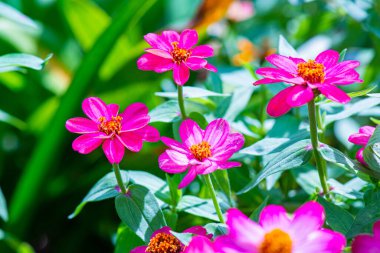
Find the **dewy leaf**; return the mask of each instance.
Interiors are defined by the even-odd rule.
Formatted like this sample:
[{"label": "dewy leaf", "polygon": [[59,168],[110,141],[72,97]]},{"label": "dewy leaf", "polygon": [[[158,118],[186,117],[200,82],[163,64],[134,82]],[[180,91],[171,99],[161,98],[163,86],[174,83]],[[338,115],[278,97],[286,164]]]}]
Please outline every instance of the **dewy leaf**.
[{"label": "dewy leaf", "polygon": [[115,249],[114,253],[124,253],[129,252],[136,247],[143,245],[144,245],[144,241],[143,241],[127,226],[123,224],[118,228]]},{"label": "dewy leaf", "polygon": [[[183,97],[186,98],[197,98],[215,96],[229,96],[232,94],[226,94],[218,93],[201,88],[197,87],[194,87],[186,86],[184,87],[183,88]],[[177,98],[178,95],[177,92],[156,92],[155,95],[161,97],[173,98]]]},{"label": "dewy leaf", "polygon": [[51,55],[48,56],[44,59],[42,59],[32,55],[26,54],[20,54],[17,53],[13,54],[8,54],[1,56],[0,57],[0,73],[5,72],[11,70],[15,70],[19,67],[23,67],[30,68],[36,70],[41,70],[49,59],[53,56]]},{"label": "dewy leaf", "polygon": [[327,161],[333,163],[340,165],[341,165],[346,169],[356,174],[359,169],[357,165],[349,158],[340,151],[334,148],[329,146],[326,144],[321,144],[321,147],[318,149],[323,158]]},{"label": "dewy leaf", "polygon": [[237,193],[240,194],[247,192],[256,186],[264,179],[268,176],[276,173],[291,169],[296,168],[304,164],[310,160],[311,156],[311,147],[310,149],[311,144],[309,139],[305,140],[301,140],[286,148],[281,152],[278,153],[273,159],[268,162],[265,166],[251,182],[241,190]]},{"label": "dewy leaf", "polygon": [[178,211],[192,214],[196,216],[202,217],[215,221],[219,221],[219,219],[217,215],[211,199],[201,199],[195,196],[186,195],[184,196],[183,196],[178,205],[177,208]]},{"label": "dewy leaf", "polygon": [[148,189],[141,185],[132,185],[128,187],[128,193],[125,195],[119,195],[115,200],[115,205],[118,215],[123,222],[134,232],[142,239],[147,243],[148,243],[151,236],[156,230],[166,226],[166,222],[164,218],[163,214],[155,197]]},{"label": "dewy leaf", "polygon": [[372,170],[379,172],[380,172],[380,126],[377,126],[364,151],[363,155],[364,159]]},{"label": "dewy leaf", "polygon": [[317,201],[323,206],[326,214],[326,220],[328,224],[332,229],[345,235],[350,229],[354,221],[354,217],[348,212],[344,209],[332,203],[327,201],[323,198],[319,196],[318,197]]},{"label": "dewy leaf", "polygon": [[8,219],[8,214],[6,202],[5,198],[1,189],[0,187],[0,217],[5,221],[9,220]]}]

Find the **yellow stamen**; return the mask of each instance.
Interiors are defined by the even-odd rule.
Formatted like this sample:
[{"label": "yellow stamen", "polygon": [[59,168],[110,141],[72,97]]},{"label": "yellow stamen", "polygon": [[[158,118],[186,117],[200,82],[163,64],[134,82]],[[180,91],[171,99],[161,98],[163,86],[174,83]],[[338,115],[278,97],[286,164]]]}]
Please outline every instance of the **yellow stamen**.
[{"label": "yellow stamen", "polygon": [[191,51],[185,49],[179,48],[178,47],[179,42],[172,42],[173,49],[171,53],[172,57],[173,57],[173,61],[178,64],[179,64],[186,61],[190,56],[191,55]]},{"label": "yellow stamen", "polygon": [[308,62],[303,62],[298,64],[297,67],[298,75],[300,76],[306,81],[310,83],[323,83],[325,78],[324,65],[319,63],[317,63],[313,60],[309,60]]},{"label": "yellow stamen", "polygon": [[180,242],[177,238],[170,234],[164,233],[158,233],[152,238],[151,239],[145,252],[154,253],[180,253],[182,249],[181,243]]},{"label": "yellow stamen", "polygon": [[266,234],[265,233],[264,239],[260,247],[260,253],[291,253],[292,251],[292,241],[289,235],[285,232],[279,229],[275,229],[270,232]]},{"label": "yellow stamen", "polygon": [[100,131],[101,131],[107,134],[107,135],[114,134],[119,134],[121,130],[121,125],[122,117],[120,116],[113,117],[115,116],[113,116],[111,120],[108,121],[107,122],[105,117],[100,117],[99,120],[100,124],[98,126]]},{"label": "yellow stamen", "polygon": [[209,157],[212,155],[211,152],[211,148],[210,144],[206,141],[202,141],[201,143],[193,145],[190,148],[190,150],[194,157],[199,161],[204,161],[202,160]]}]

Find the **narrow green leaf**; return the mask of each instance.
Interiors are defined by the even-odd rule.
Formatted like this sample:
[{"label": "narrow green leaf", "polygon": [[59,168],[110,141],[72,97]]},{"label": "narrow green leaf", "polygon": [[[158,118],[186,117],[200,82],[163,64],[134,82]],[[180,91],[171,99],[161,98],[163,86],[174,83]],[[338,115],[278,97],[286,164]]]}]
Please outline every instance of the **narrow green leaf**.
[{"label": "narrow green leaf", "polygon": [[118,229],[116,242],[115,249],[114,253],[124,253],[129,252],[136,247],[144,245],[144,241],[139,238],[128,226],[122,224]]},{"label": "narrow green leaf", "polygon": [[8,221],[8,213],[7,209],[6,200],[0,187],[0,216],[5,222]]},{"label": "narrow green leaf", "polygon": [[11,125],[21,130],[24,130],[26,127],[26,123],[23,121],[7,113],[0,109],[0,121]]},{"label": "narrow green leaf", "polygon": [[115,205],[118,215],[123,222],[135,233],[143,240],[148,243],[151,236],[156,230],[166,226],[166,222],[162,212],[155,197],[148,189],[143,186],[139,185],[132,185],[128,187],[128,193],[125,195],[120,195],[116,197],[115,201]]},{"label": "narrow green leaf", "polygon": [[269,196],[267,196],[264,200],[252,213],[249,217],[252,221],[258,222],[259,221],[259,217],[262,210],[264,209],[268,202],[269,198]]},{"label": "narrow green leaf", "polygon": [[38,24],[33,21],[33,20],[26,16],[22,13],[8,5],[4,3],[0,2],[0,17],[3,17],[8,19],[16,23],[24,26],[29,29],[39,30],[40,28]]},{"label": "narrow green leaf", "polygon": [[339,58],[339,62],[342,62],[344,60],[347,50],[347,48],[343,49],[340,53]]},{"label": "narrow green leaf", "polygon": [[380,125],[380,119],[377,119],[373,117],[371,117],[370,120],[374,123],[378,125]]},{"label": "narrow green leaf", "polygon": [[41,70],[49,59],[53,56],[51,55],[44,59],[41,59],[35,56],[27,54],[21,54],[15,53],[13,54],[8,54],[1,56],[0,57],[0,73],[3,72],[8,71],[13,68],[13,70],[17,70],[18,67],[23,67],[32,69],[37,70]]},{"label": "narrow green leaf", "polygon": [[359,171],[359,167],[349,158],[340,151],[334,148],[327,145],[328,144],[323,144],[318,150],[324,159],[329,162],[343,166],[346,169],[356,174],[358,169]]},{"label": "narrow green leaf", "polygon": [[348,93],[348,94],[351,98],[358,97],[366,95],[372,91],[376,88],[377,88],[377,85],[376,85],[369,87],[366,89],[360,91],[352,92]]}]

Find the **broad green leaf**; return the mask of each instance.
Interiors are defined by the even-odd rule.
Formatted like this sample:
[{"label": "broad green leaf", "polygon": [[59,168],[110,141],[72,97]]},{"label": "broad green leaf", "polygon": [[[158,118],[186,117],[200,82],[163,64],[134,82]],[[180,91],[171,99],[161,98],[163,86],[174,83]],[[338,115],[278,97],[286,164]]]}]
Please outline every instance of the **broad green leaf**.
[{"label": "broad green leaf", "polygon": [[333,230],[341,233],[345,235],[350,229],[354,221],[354,217],[348,212],[344,209],[332,203],[327,201],[322,197],[318,196],[317,200],[324,208],[326,216],[326,220],[328,224]]},{"label": "broad green leaf", "polygon": [[4,3],[0,2],[0,17],[3,17],[8,19],[16,23],[24,26],[29,29],[38,30],[40,29],[39,25],[36,23],[31,19],[20,12],[19,11]]},{"label": "broad green leaf", "polygon": [[207,127],[208,123],[204,116],[201,114],[197,112],[192,112],[187,116],[192,119],[203,129],[205,129]]},{"label": "broad green leaf", "polygon": [[8,219],[8,213],[7,209],[6,200],[0,187],[0,217],[6,222]]},{"label": "broad green leaf", "polygon": [[380,172],[380,126],[377,126],[364,151],[363,155],[364,159],[369,166],[371,170],[373,170],[377,172]]},{"label": "broad green leaf", "polygon": [[8,54],[0,56],[0,73],[12,70],[17,70],[20,68],[18,67],[23,67],[32,69],[37,70],[41,70],[49,59],[53,56],[51,55],[48,56],[44,59],[42,59],[32,55],[27,54],[15,53],[13,54]]},{"label": "broad green leaf", "polygon": [[231,101],[228,108],[223,117],[227,120],[231,122],[233,122],[238,115],[245,109],[252,95],[252,94],[257,87],[250,84],[248,86],[242,87],[237,88],[232,95],[231,100]]},{"label": "broad green leaf", "polygon": [[346,169],[354,173],[356,173],[359,169],[357,165],[349,158],[340,151],[334,148],[327,145],[328,144],[323,144],[318,150],[319,152],[326,161],[337,164],[342,166]]},{"label": "broad green leaf", "polygon": [[172,210],[170,209],[167,209],[163,210],[163,213],[168,226],[172,228],[173,229],[175,229],[177,225],[178,218],[178,214]]},{"label": "broad green leaf", "polygon": [[118,215],[123,222],[137,235],[147,243],[148,243],[151,236],[156,230],[166,226],[166,222],[164,218],[163,214],[155,197],[148,189],[141,185],[130,185],[128,188],[128,193],[125,195],[120,195],[115,198],[115,205]]},{"label": "broad green leaf", "polygon": [[299,167],[308,162],[311,157],[310,140],[301,140],[287,147],[277,154],[273,159],[268,162],[265,166],[251,182],[241,190],[237,193],[240,194],[247,192],[256,186],[264,179],[268,176],[272,174]]},{"label": "broad green leaf", "polygon": [[179,203],[176,209],[180,212],[184,212],[189,213],[193,215],[206,218],[215,221],[219,221],[219,220],[214,207],[211,199],[202,199],[195,196],[194,196],[187,195],[183,196]]},{"label": "broad green leaf", "polygon": [[206,224],[204,227],[207,231],[208,234],[212,234],[214,238],[218,236],[227,234],[228,230],[226,224],[216,223],[208,223],[210,224]]},{"label": "broad green leaf", "polygon": [[257,207],[252,213],[249,217],[252,221],[258,222],[259,220],[260,214],[263,209],[264,209],[268,202],[269,198],[269,196],[267,196],[260,205],[260,206]]},{"label": "broad green leaf", "polygon": [[284,36],[280,35],[279,38],[279,45],[278,43],[279,54],[286,56],[297,57],[299,58],[299,54],[297,52],[290,44],[285,38]]},{"label": "broad green leaf", "polygon": [[26,127],[27,126],[25,122],[7,113],[0,109],[0,121],[11,125],[21,130],[24,130]]},{"label": "broad green leaf", "polygon": [[151,119],[150,122],[172,122],[180,118],[180,114],[178,102],[175,100],[171,100],[161,104],[149,112],[149,115]]},{"label": "broad green leaf", "polygon": [[114,253],[124,253],[129,252],[136,247],[143,245],[144,245],[144,241],[143,241],[127,226],[123,224],[118,228],[115,249]]},{"label": "broad green leaf", "polygon": [[[202,88],[196,87],[184,86],[186,87],[183,87],[183,97],[186,98],[198,98],[202,97],[219,96],[229,96],[232,94],[224,94],[211,91]],[[177,92],[157,92],[154,94],[160,97],[173,98],[177,98],[178,95]]]}]

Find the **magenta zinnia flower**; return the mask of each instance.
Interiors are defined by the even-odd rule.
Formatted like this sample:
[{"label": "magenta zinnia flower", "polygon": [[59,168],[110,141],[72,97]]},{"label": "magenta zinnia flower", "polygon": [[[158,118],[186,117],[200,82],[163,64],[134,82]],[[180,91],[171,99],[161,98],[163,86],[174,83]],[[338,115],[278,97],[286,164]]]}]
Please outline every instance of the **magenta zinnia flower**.
[{"label": "magenta zinnia flower", "polygon": [[223,119],[218,119],[213,121],[207,126],[205,130],[201,129],[197,123],[190,119],[182,121],[179,131],[182,143],[167,137],[162,137],[161,140],[169,147],[159,158],[159,167],[167,173],[181,173],[189,169],[187,174],[178,187],[183,188],[193,181],[198,174],[208,174],[218,169],[226,169],[242,165],[239,162],[227,161],[234,153],[241,149],[244,143],[244,137],[239,133],[231,133],[229,125],[227,121]]},{"label": "magenta zinnia flower", "polygon": [[317,95],[322,94],[334,101],[340,103],[346,103],[350,101],[350,97],[343,91],[336,87],[336,85],[346,85],[363,81],[359,79],[359,75],[354,69],[360,65],[360,62],[351,60],[339,62],[339,53],[333,50],[328,50],[319,54],[315,60],[310,60],[306,61],[302,59],[273,54],[265,58],[277,68],[265,67],[258,69],[256,73],[265,77],[255,82],[254,85],[267,84],[281,82],[289,83],[293,85],[283,90],[271,99],[268,105],[267,110],[268,114],[274,117],[280,116],[286,113],[293,107],[298,107],[304,105],[312,100]]},{"label": "magenta zinnia flower", "polygon": [[106,105],[101,99],[95,97],[91,97],[84,100],[82,104],[83,111],[89,119],[80,117],[70,119],[66,121],[66,127],[70,132],[77,133],[82,135],[75,139],[72,144],[73,149],[82,154],[88,154],[97,148],[102,144],[103,151],[110,163],[120,163],[124,155],[125,147],[133,152],[137,152],[141,150],[144,141],[155,142],[160,138],[158,130],[153,127],[148,125],[150,118],[148,114],[148,109],[144,103],[135,103],[130,105],[119,115],[119,106],[115,104]]},{"label": "magenta zinnia flower", "polygon": [[[145,253],[149,252],[156,253],[166,252],[175,253],[183,253],[185,249],[185,245],[180,242],[171,232],[171,228],[166,226],[154,232],[151,237],[148,246],[139,246],[134,249],[129,253]],[[207,230],[200,226],[194,226],[183,231],[183,233],[189,233],[193,234],[207,238],[212,238],[212,234],[207,234]]]},{"label": "magenta zinnia flower", "polygon": [[298,208],[295,212],[292,218],[289,218],[285,210],[282,206],[274,205],[270,205],[264,208],[260,215],[259,223],[254,222],[237,209],[231,209],[227,211],[227,220],[228,234],[220,238],[219,247],[219,251],[225,253],[291,253],[340,253],[344,249],[346,242],[345,237],[339,233],[326,229],[322,228],[325,217],[323,208],[318,202],[310,201]]},{"label": "magenta zinnia flower", "polygon": [[380,221],[378,221],[374,224],[373,229],[374,234],[373,236],[368,234],[361,234],[355,237],[352,244],[352,253],[376,253],[380,252]]},{"label": "magenta zinnia flower", "polygon": [[350,135],[348,140],[353,143],[359,145],[364,146],[358,150],[356,154],[356,159],[361,163],[366,166],[368,166],[363,157],[363,153],[366,146],[374,132],[376,128],[374,127],[368,126],[364,126],[360,128],[359,129],[359,133],[357,133]]},{"label": "magenta zinnia flower", "polygon": [[216,72],[216,68],[207,62],[205,58],[213,56],[214,52],[212,47],[208,45],[202,45],[194,47],[194,46],[198,41],[198,35],[196,31],[188,29],[183,31],[180,35],[174,31],[163,31],[161,35],[150,33],[144,36],[145,41],[153,48],[146,49],[147,54],[142,55],[137,61],[137,65],[140,70],[153,71],[160,73],[173,70],[173,78],[176,84],[183,85],[188,81],[190,73],[188,69],[195,70],[204,69]]}]

